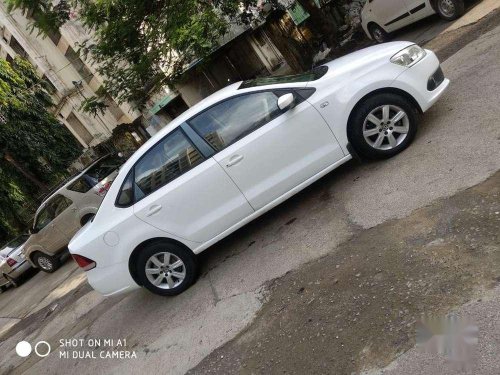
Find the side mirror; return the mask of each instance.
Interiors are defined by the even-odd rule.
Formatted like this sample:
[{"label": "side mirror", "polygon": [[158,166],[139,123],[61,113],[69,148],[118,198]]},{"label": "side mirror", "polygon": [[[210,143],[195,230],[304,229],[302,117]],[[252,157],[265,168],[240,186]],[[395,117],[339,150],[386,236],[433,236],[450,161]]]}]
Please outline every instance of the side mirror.
[{"label": "side mirror", "polygon": [[278,98],[278,105],[279,109],[283,111],[291,108],[295,102],[295,99],[293,94],[292,93],[288,93],[288,94],[283,95]]}]

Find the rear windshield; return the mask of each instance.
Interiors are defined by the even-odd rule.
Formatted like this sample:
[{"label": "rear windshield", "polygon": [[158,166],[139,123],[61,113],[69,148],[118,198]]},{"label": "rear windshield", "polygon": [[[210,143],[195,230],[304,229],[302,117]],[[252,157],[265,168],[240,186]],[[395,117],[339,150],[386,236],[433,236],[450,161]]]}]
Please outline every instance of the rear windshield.
[{"label": "rear windshield", "polygon": [[317,80],[324,76],[328,71],[328,66],[320,66],[306,73],[294,75],[280,76],[258,78],[251,80],[244,81],[240,86],[239,89],[243,89],[262,86],[277,84],[297,83],[304,82],[308,82]]},{"label": "rear windshield", "polygon": [[22,235],[13,240],[5,245],[0,249],[0,259],[3,255],[3,257],[7,257],[10,253],[25,242],[26,242],[29,236],[27,235]]},{"label": "rear windshield", "polygon": [[86,171],[83,175],[70,185],[69,184],[68,189],[74,191],[82,193],[86,193],[87,192],[105,178],[115,171],[125,162],[125,158],[117,156],[110,156],[103,159],[94,165]]}]

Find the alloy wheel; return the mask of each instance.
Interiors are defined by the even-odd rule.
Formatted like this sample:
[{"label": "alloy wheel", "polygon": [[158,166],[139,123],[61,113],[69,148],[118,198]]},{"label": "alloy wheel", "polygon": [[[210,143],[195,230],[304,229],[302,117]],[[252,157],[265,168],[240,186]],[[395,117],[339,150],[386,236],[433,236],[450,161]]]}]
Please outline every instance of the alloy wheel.
[{"label": "alloy wheel", "polygon": [[52,270],[53,266],[53,263],[47,258],[43,256],[40,256],[37,261],[40,267],[44,270],[48,271]]},{"label": "alloy wheel", "polygon": [[148,280],[155,286],[162,289],[172,289],[177,287],[182,284],[186,276],[186,267],[183,261],[177,256],[169,252],[160,252],[151,256],[147,261],[145,267],[145,273]]},{"label": "alloy wheel", "polygon": [[410,129],[410,122],[407,113],[400,107],[393,105],[384,105],[376,108],[371,111],[366,118],[363,125],[363,136],[368,145],[379,150],[390,150],[400,145],[405,139]]}]

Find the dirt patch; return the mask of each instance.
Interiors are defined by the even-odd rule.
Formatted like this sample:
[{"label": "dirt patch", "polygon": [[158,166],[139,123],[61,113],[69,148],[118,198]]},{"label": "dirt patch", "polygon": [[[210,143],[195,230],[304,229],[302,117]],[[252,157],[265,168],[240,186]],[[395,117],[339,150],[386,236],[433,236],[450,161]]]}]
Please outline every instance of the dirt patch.
[{"label": "dirt patch", "polygon": [[482,290],[498,284],[500,273],[500,172],[484,183],[414,212],[407,218],[391,221],[365,231],[361,231],[350,241],[342,245],[331,254],[288,274],[269,285],[269,297],[253,324],[234,339],[205,358],[191,373],[319,373],[352,374],[365,368],[384,367],[398,355],[415,344],[415,323],[421,314],[444,314],[455,306],[463,304]]}]

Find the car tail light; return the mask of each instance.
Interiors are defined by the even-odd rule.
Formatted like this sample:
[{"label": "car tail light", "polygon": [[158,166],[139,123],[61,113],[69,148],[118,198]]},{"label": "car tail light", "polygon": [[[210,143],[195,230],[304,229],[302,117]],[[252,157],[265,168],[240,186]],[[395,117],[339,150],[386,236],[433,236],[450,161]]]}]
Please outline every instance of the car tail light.
[{"label": "car tail light", "polygon": [[101,196],[101,197],[106,195],[110,188],[112,182],[107,182],[99,188],[96,192],[97,195]]},{"label": "car tail light", "polygon": [[17,262],[17,261],[11,258],[8,258],[7,260],[7,264],[11,267],[15,265]]},{"label": "car tail light", "polygon": [[73,259],[75,260],[79,267],[81,267],[83,270],[88,271],[96,267],[96,262],[90,259],[80,255],[74,254],[72,254]]}]

